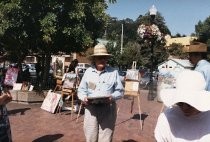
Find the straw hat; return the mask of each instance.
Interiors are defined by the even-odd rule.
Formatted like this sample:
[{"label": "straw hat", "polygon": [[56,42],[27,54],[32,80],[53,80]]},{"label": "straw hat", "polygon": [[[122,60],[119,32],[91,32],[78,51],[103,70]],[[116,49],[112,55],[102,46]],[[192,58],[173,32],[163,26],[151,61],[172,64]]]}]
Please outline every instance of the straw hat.
[{"label": "straw hat", "polygon": [[189,45],[191,46],[186,47],[186,52],[190,53],[193,52],[207,52],[207,45],[203,43],[199,42],[193,42],[193,44]]},{"label": "straw hat", "polygon": [[162,89],[160,92],[160,96],[164,104],[169,107],[179,102],[183,102],[188,104],[200,111],[206,111],[210,110],[210,92],[205,90],[206,83],[202,73],[196,71],[190,70],[185,70],[179,74],[177,79],[176,82],[176,88],[170,89]]},{"label": "straw hat", "polygon": [[102,44],[101,43],[97,44],[94,48],[94,52],[91,56],[90,54],[90,57],[99,56],[112,56],[110,53],[109,55],[105,46]]}]

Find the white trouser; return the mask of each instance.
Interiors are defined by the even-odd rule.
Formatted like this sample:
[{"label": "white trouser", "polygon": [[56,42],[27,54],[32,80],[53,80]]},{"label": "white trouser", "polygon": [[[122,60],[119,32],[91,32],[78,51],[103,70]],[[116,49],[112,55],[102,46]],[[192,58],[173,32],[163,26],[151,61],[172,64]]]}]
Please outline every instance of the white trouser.
[{"label": "white trouser", "polygon": [[110,104],[96,105],[90,105],[86,106],[84,120],[84,131],[86,139],[86,142],[111,142],[114,130],[116,118],[117,117],[116,104],[115,102],[114,102]]}]

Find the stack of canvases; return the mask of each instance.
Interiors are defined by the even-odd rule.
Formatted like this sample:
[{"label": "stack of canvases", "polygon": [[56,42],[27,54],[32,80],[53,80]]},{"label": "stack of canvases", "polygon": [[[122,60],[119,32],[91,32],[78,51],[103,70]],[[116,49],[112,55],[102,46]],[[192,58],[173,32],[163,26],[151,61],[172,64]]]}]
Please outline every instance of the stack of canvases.
[{"label": "stack of canvases", "polygon": [[140,77],[139,72],[140,71],[136,70],[135,62],[134,61],[132,68],[133,69],[128,69],[126,74],[125,89],[125,95],[129,95],[133,96],[138,95],[139,91],[139,81]]}]

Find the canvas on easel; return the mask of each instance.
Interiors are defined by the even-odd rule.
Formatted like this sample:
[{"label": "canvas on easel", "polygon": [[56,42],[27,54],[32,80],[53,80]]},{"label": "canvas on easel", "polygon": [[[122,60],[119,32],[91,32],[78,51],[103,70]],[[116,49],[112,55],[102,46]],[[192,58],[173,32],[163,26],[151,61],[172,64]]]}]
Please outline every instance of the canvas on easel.
[{"label": "canvas on easel", "polygon": [[136,61],[133,61],[132,68],[133,69],[127,69],[126,76],[126,80],[131,80],[138,81],[140,77],[139,74],[139,72],[136,68]]}]

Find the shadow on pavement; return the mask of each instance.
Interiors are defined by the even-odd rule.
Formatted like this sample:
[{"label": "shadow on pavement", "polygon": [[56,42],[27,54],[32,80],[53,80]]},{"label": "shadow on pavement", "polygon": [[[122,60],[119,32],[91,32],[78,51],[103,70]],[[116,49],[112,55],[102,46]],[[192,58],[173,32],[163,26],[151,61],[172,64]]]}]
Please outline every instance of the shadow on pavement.
[{"label": "shadow on pavement", "polygon": [[[131,119],[135,119],[140,120],[140,115],[138,114],[134,114],[132,118],[131,116]],[[143,120],[144,121],[148,115],[149,114],[142,113],[141,116],[141,120]]]},{"label": "shadow on pavement", "polygon": [[46,135],[36,139],[31,142],[54,142],[65,135],[61,134],[55,134],[53,135]]},{"label": "shadow on pavement", "polygon": [[[117,126],[126,122],[132,119],[135,119],[140,120],[140,115],[139,114],[135,114],[130,118],[128,119],[118,123],[119,124],[114,125]],[[149,114],[142,113],[141,115],[141,119],[144,123],[144,121],[148,115]]]},{"label": "shadow on pavement", "polygon": [[130,139],[128,140],[124,140],[121,142],[137,142],[137,141]]},{"label": "shadow on pavement", "polygon": [[15,114],[20,113],[20,115],[25,115],[25,113],[26,111],[32,109],[30,108],[20,108],[22,109],[17,109],[9,110],[8,113],[10,115],[17,115]]}]

